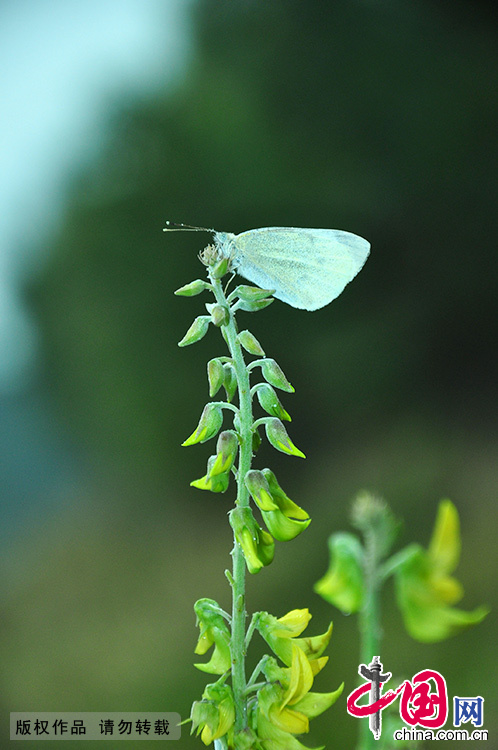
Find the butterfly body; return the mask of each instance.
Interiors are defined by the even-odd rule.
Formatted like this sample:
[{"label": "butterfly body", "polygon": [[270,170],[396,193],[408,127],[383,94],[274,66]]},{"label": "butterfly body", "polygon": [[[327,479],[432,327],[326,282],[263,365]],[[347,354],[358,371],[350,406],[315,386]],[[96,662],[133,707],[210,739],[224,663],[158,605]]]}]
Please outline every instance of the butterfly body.
[{"label": "butterfly body", "polygon": [[243,232],[237,235],[230,233],[214,232],[215,243],[221,254],[231,260],[234,269],[242,276],[260,287],[275,290],[274,296],[296,308],[312,311],[323,307],[337,297],[362,268],[369,254],[370,244],[364,239],[352,233],[340,230],[284,227],[267,227]]}]

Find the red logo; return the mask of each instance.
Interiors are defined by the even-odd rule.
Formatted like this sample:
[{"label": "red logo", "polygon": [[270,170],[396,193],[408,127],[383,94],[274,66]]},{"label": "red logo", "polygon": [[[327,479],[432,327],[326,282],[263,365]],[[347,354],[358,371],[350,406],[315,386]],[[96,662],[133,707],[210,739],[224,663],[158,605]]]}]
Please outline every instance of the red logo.
[{"label": "red logo", "polygon": [[[369,681],[359,686],[347,698],[347,709],[349,714],[358,718],[370,716],[369,726],[376,739],[380,738],[381,726],[381,711],[400,695],[400,716],[406,724],[431,729],[438,729],[445,724],[448,714],[448,697],[445,678],[435,670],[427,669],[420,671],[411,680],[406,680],[397,688],[381,695],[383,682],[387,682],[391,678],[391,673],[381,674],[382,666],[379,657],[375,657],[370,665],[360,665],[358,672]],[[358,706],[358,702],[365,693],[369,693],[369,703]]]}]

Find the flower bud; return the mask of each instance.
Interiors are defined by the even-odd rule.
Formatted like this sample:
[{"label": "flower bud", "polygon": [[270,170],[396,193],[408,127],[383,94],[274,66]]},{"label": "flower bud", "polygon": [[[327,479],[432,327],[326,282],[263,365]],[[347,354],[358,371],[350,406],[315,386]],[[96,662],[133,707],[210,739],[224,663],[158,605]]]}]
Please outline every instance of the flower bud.
[{"label": "flower bud", "polygon": [[235,432],[230,430],[221,432],[218,438],[217,445],[217,454],[214,461],[208,471],[209,476],[212,477],[222,474],[227,474],[231,469],[238,453],[239,444],[237,436]]},{"label": "flower bud", "polygon": [[194,321],[184,336],[178,344],[179,347],[184,347],[195,343],[204,337],[207,332],[211,318],[210,316],[198,316]]},{"label": "flower bud", "polygon": [[294,392],[295,390],[285,376],[282,370],[275,360],[270,358],[271,359],[264,359],[261,364],[262,375],[267,382],[276,387],[287,392]]},{"label": "flower bud", "polygon": [[246,507],[236,507],[230,514],[230,523],[234,531],[235,537],[242,549],[248,569],[251,574],[255,574],[263,567],[271,563],[274,555],[274,542],[270,534],[260,527],[255,520],[250,509]]},{"label": "flower bud", "polygon": [[262,439],[258,430],[256,429],[255,429],[252,434],[252,448],[253,454],[256,454],[259,449],[260,445],[261,445]]},{"label": "flower bud", "polygon": [[228,309],[224,306],[217,304],[213,304],[215,305],[210,306],[210,311],[211,317],[213,324],[217,327],[225,326],[229,323],[230,315]]},{"label": "flower bud", "polygon": [[269,414],[282,420],[291,421],[291,418],[280,402],[274,389],[268,384],[263,383],[258,386],[256,393],[257,393],[258,400],[262,408]]},{"label": "flower bud", "polygon": [[219,680],[218,682],[206,686],[203,695],[203,700],[194,702],[191,710],[192,732],[197,729],[197,736],[200,732],[202,741],[205,745],[209,745],[214,741],[223,737],[231,731],[235,720],[235,711],[232,691],[230,687]]},{"label": "flower bud", "polygon": [[289,498],[280,486],[274,474],[268,468],[264,468],[261,473],[266,480],[273,502],[276,507],[272,509],[262,508],[262,515],[266,526],[274,538],[280,541],[288,541],[294,538],[300,533],[305,530],[311,521],[308,513]]},{"label": "flower bud", "polygon": [[223,257],[210,266],[209,275],[214,279],[220,279],[225,276],[229,269],[230,259]]},{"label": "flower bud", "polygon": [[236,296],[245,302],[256,302],[272,295],[275,290],[265,290],[258,287],[253,287],[246,285],[238,285],[230,296],[232,298]]},{"label": "flower bud", "polygon": [[196,429],[189,438],[182,443],[182,446],[189,446],[197,443],[201,443],[205,442],[216,435],[219,431],[223,422],[223,416],[221,407],[215,403],[208,403],[204,408],[200,420]]},{"label": "flower bud", "polygon": [[208,362],[207,368],[209,387],[209,393],[210,397],[214,397],[223,384],[225,374],[222,362],[217,357]]},{"label": "flower bud", "polygon": [[223,365],[224,371],[224,380],[223,384],[227,395],[227,399],[230,404],[237,390],[237,380],[234,368],[231,363],[227,363]]},{"label": "flower bud", "polygon": [[223,473],[213,474],[212,469],[216,462],[217,456],[212,456],[208,459],[207,474],[197,480],[190,482],[190,486],[203,490],[208,490],[217,493],[223,493],[228,489],[229,483],[229,473]]},{"label": "flower bud", "polygon": [[199,294],[203,291],[207,289],[212,289],[211,285],[208,283],[199,279],[197,279],[192,282],[177,289],[173,294],[180,296],[189,296],[187,297],[195,296]]},{"label": "flower bud", "polygon": [[230,649],[230,633],[227,625],[220,611],[219,605],[213,600],[205,598],[197,601],[194,606],[200,631],[199,638],[195,650],[196,654],[203,655],[214,645],[215,647],[210,661],[206,663],[194,664],[199,670],[213,674],[223,674],[230,669],[231,664]]},{"label": "flower bud", "polygon": [[357,537],[348,533],[336,533],[329,537],[328,543],[330,556],[330,566],[326,574],[314,585],[314,590],[328,602],[334,605],[345,614],[350,614],[358,611],[363,605],[365,594],[365,589],[363,567],[363,548]]},{"label": "flower bud", "polygon": [[253,312],[261,310],[265,308],[274,302],[274,297],[248,302],[241,300],[237,303],[238,308],[244,311]]},{"label": "flower bud", "polygon": [[260,343],[252,333],[248,330],[244,330],[238,334],[237,338],[244,349],[249,353],[253,355],[260,356],[264,357],[265,355]]},{"label": "flower bud", "polygon": [[270,491],[268,483],[262,472],[257,470],[251,470],[246,473],[244,480],[246,486],[251,496],[259,508],[264,511],[278,510],[278,507],[273,500]]},{"label": "flower bud", "polygon": [[270,443],[278,450],[289,455],[305,458],[305,454],[300,451],[291,441],[280,419],[272,418],[265,423],[265,429],[267,437]]}]

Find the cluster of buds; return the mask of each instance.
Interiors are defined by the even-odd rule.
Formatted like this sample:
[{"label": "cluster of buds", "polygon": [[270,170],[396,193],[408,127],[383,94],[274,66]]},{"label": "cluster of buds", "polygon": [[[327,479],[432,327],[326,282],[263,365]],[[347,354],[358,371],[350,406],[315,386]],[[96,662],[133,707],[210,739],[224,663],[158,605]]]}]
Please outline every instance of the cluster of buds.
[{"label": "cluster of buds", "polygon": [[326,693],[311,692],[315,677],[327,663],[328,657],[322,655],[332,635],[332,624],[324,634],[312,637],[299,637],[308,625],[311,615],[307,609],[294,610],[279,619],[266,612],[258,612],[253,617],[252,627],[260,633],[284,667],[272,656],[264,655],[247,686],[252,695],[248,702],[248,726],[238,737],[235,745],[234,728],[234,703],[231,689],[226,683],[229,667],[229,657],[224,656],[229,630],[223,619],[219,605],[212,600],[204,599],[197,602],[196,610],[200,632],[196,653],[204,653],[213,645],[213,654],[209,662],[195,665],[206,672],[222,675],[218,681],[207,686],[201,701],[194,703],[191,714],[192,727],[206,744],[227,735],[227,747],[250,748],[270,747],[274,750],[307,750],[295,736],[309,732],[309,720],[317,716],[334,704],[343,691],[343,683],[334,691]]},{"label": "cluster of buds", "polygon": [[[238,505],[229,515],[236,541],[241,545],[249,572],[256,573],[273,561],[275,541],[289,541],[306,529],[311,520],[307,512],[289,498],[270,469],[250,470],[242,478],[249,494],[260,513],[263,525],[256,520],[250,507]],[[208,457],[206,475],[191,482],[191,486],[217,493],[227,492],[232,474],[238,477],[237,459],[242,439],[240,409],[231,403],[239,387],[236,366],[233,357],[224,356],[210,359],[207,369],[210,398],[214,397],[223,387],[227,401],[210,401],[204,408],[195,431],[181,444],[186,447],[218,437],[215,454]],[[250,422],[252,453],[256,452],[261,442],[259,428],[264,427],[268,442],[280,452],[304,458],[304,454],[291,440],[283,423],[292,419],[279,401],[275,388],[292,394],[294,389],[275,359],[267,358],[260,343],[250,331],[245,330],[236,333],[236,341],[242,350],[256,358],[247,365],[248,374],[259,368],[264,381],[256,384],[250,389],[251,401],[255,398],[267,416]],[[240,284],[227,299],[227,307],[219,303],[206,305],[209,315],[198,316],[178,345],[185,346],[198,342],[207,332],[210,324],[221,328],[226,341],[225,327],[232,321],[235,310],[255,311],[267,306],[272,300],[268,291]],[[193,296],[213,287],[207,282],[197,280],[177,290],[176,295]],[[222,430],[224,409],[234,412],[234,429]],[[225,269],[224,264],[218,273]]]}]

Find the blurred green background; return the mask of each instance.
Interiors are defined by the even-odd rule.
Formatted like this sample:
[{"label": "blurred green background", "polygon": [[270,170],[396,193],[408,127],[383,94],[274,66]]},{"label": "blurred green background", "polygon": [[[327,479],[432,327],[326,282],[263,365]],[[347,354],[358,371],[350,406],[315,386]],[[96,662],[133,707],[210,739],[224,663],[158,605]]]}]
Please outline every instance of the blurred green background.
[{"label": "blurred green background", "polygon": [[[8,711],[178,711],[184,719],[208,680],[193,667],[196,628],[192,603],[207,595],[229,608],[229,589],[223,570],[230,565],[231,536],[226,517],[234,496],[198,492],[188,482],[203,475],[211,446],[179,447],[194,428],[208,396],[204,363],[224,350],[215,329],[195,347],[180,350],[176,345],[206,300],[173,297],[174,289],[205,273],[196,256],[209,238],[199,234],[162,234],[165,219],[237,232],[266,225],[346,228],[371,240],[372,254],[361,274],[332,305],[312,314],[277,303],[259,314],[241,313],[240,318],[284,369],[297,391],[281,399],[294,418],[289,434],[309,458],[303,462],[261,447],[256,466],[271,466],[289,495],[313,515],[311,528],[294,542],[277,545],[275,562],[248,582],[248,608],[280,614],[308,605],[314,616],[309,630],[319,634],[334,619],[329,664],[316,683],[319,690],[333,690],[344,679],[346,695],[356,686],[359,656],[355,617],[343,617],[311,591],[327,568],[327,535],[349,527],[349,506],[357,491],[367,488],[383,495],[406,526],[399,543],[428,542],[439,499],[449,496],[461,512],[463,548],[458,576],[466,590],[462,608],[496,604],[497,459],[496,384],[497,211],[496,206],[498,56],[496,15],[491,3],[414,1],[212,0],[86,4],[91,24],[82,42],[104,32],[96,6],[110,11],[110,26],[119,30],[125,7],[147,14],[158,49],[155,65],[129,62],[125,40],[120,52],[129,85],[112,86],[121,68],[100,67],[99,116],[80,138],[86,144],[78,159],[67,160],[50,213],[31,215],[21,201],[11,208],[26,229],[10,244],[19,261],[14,286],[30,324],[11,340],[23,350],[24,366],[13,366],[0,391],[2,534],[1,698],[5,745]],[[383,667],[405,677],[429,666],[445,674],[450,695],[485,697],[485,725],[496,747],[496,629],[493,611],[479,628],[437,645],[417,644],[405,634],[388,586],[384,603]],[[39,15],[40,57],[26,58],[24,76],[34,78],[45,53],[63,67],[69,54],[66,27],[54,25],[60,2],[19,2],[18,55],[33,12]],[[341,701],[313,724],[305,745],[353,748],[359,728]],[[74,130],[58,136],[58,121],[85,91],[75,83],[71,98],[54,107],[54,151],[70,151]],[[80,4],[69,2],[63,12],[77,38]],[[185,727],[181,747],[200,747]],[[33,123],[40,114],[34,101],[23,116]],[[8,3],[1,3],[0,22],[8,20]]]}]

